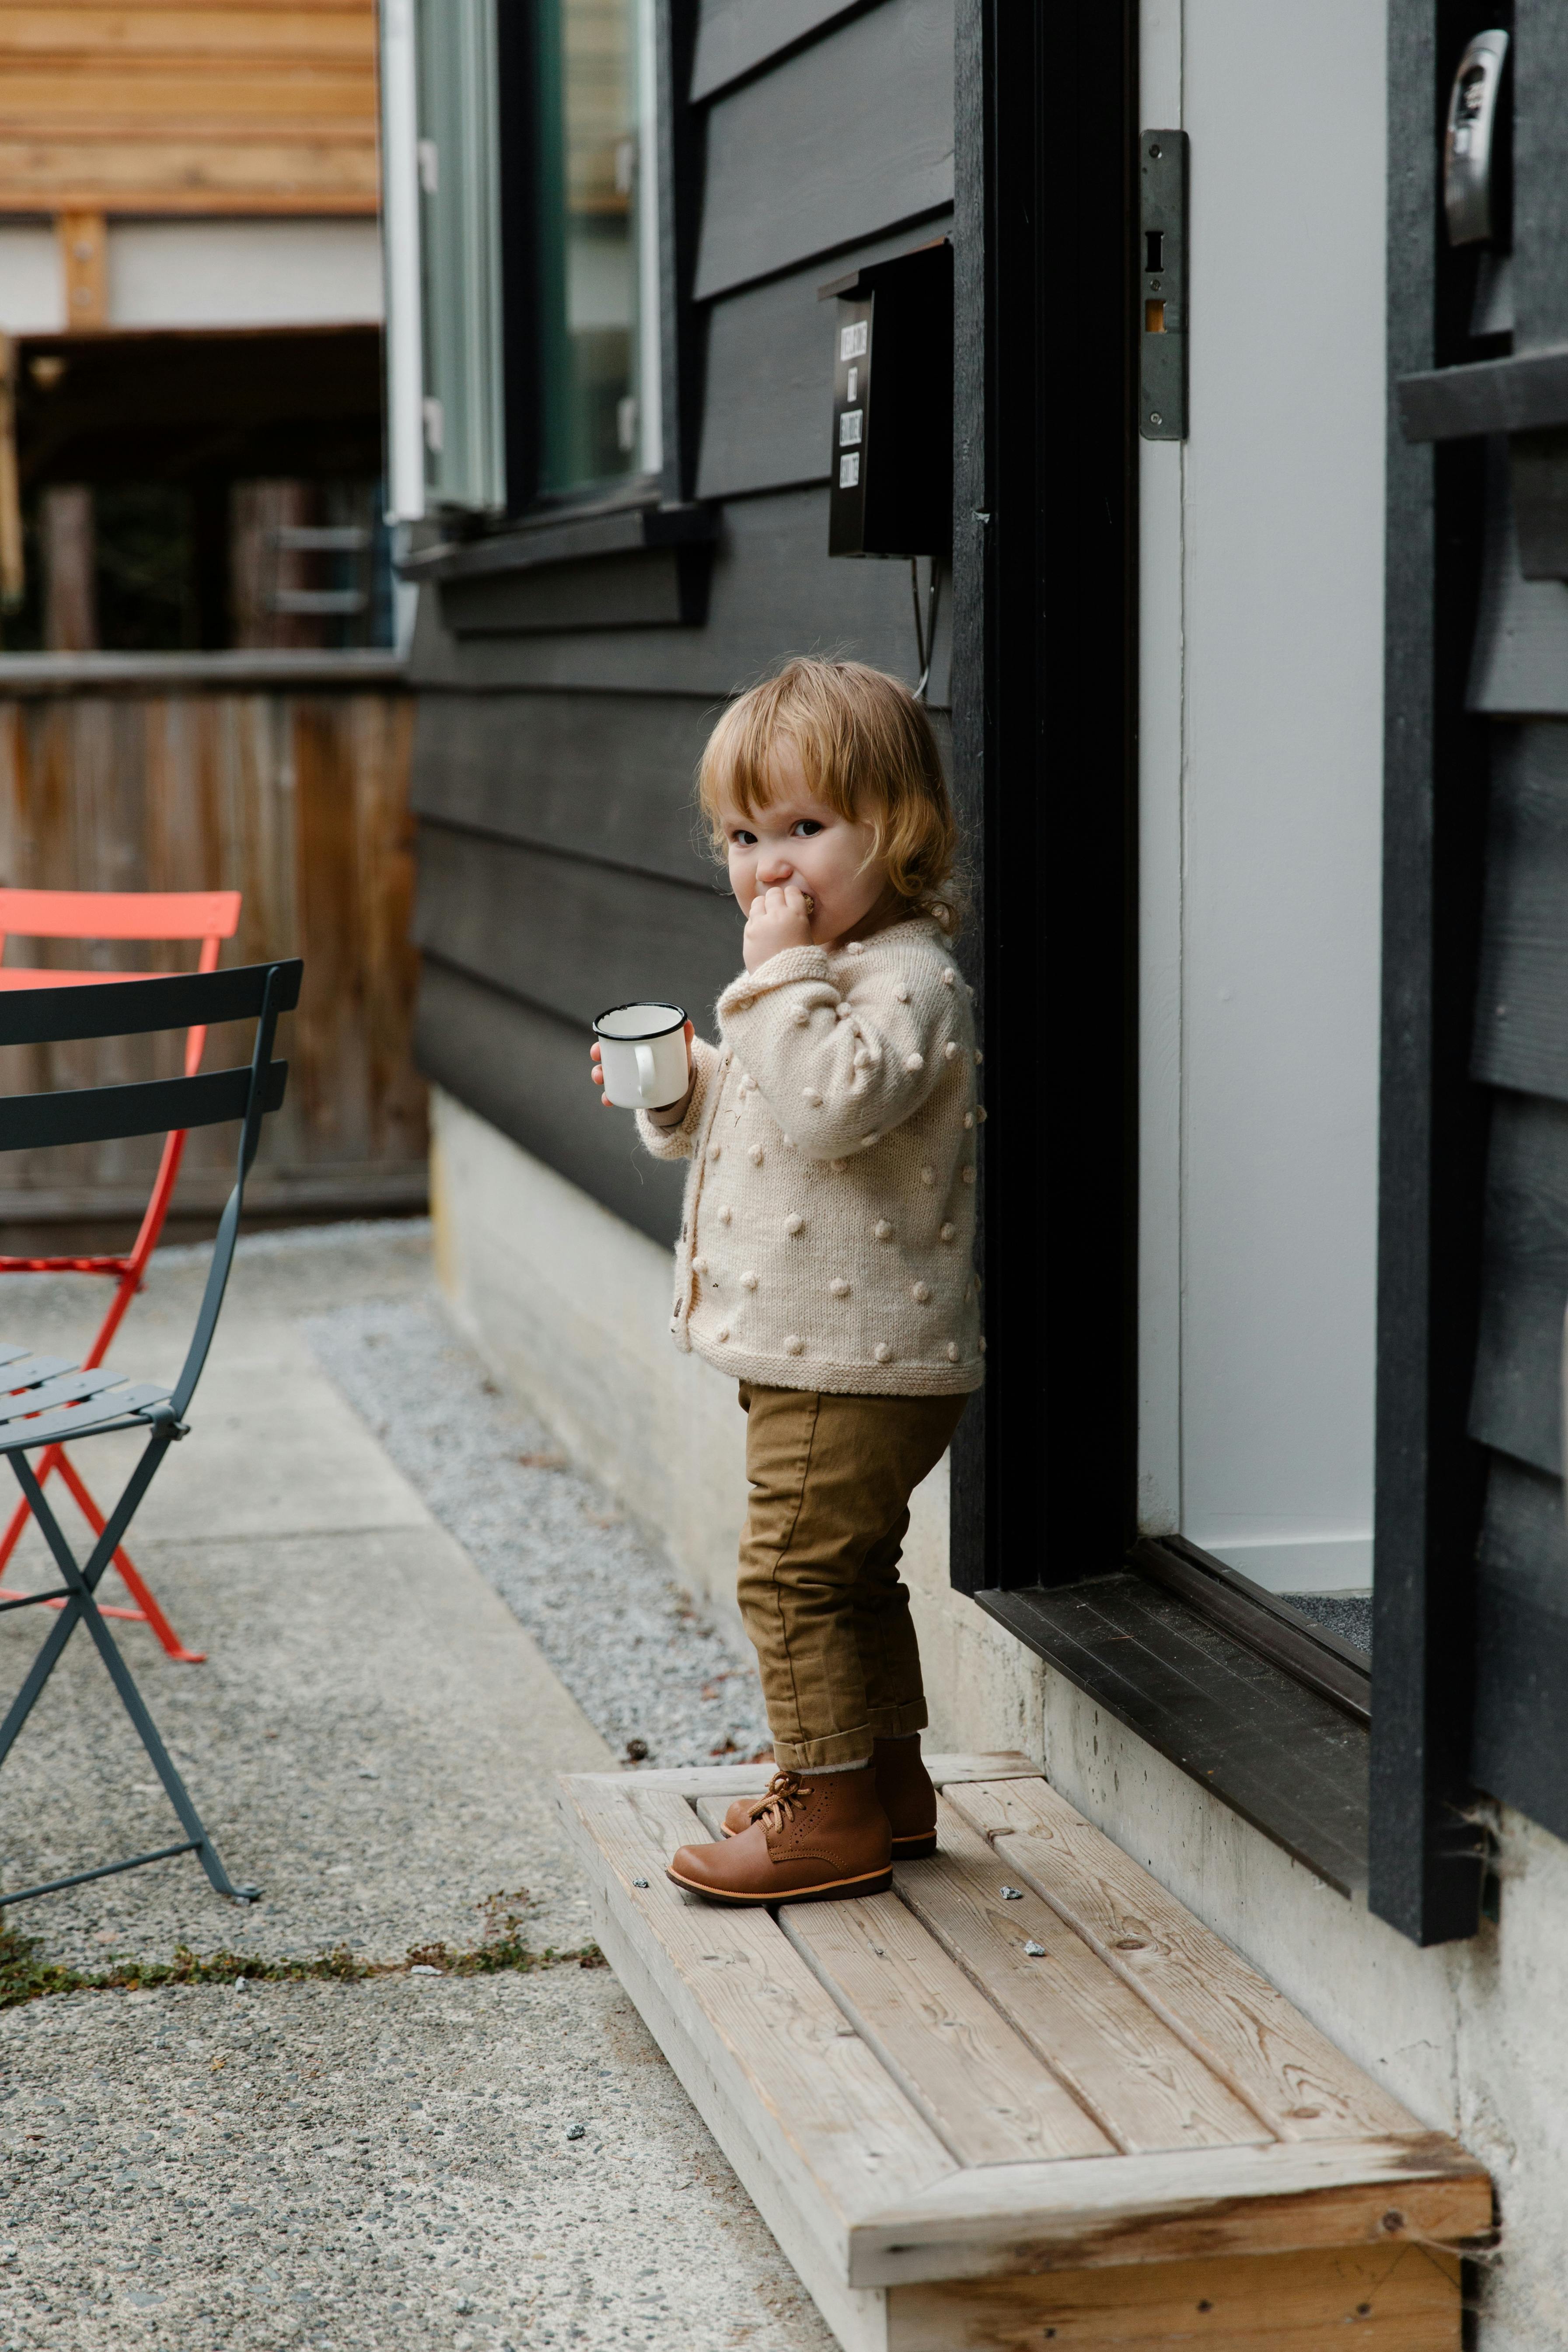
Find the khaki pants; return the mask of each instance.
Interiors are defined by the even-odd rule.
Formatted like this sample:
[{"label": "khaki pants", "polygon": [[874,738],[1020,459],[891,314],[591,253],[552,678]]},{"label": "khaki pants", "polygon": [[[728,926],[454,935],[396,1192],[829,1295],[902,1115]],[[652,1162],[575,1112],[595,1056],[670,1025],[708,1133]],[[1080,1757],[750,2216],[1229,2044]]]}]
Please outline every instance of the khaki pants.
[{"label": "khaki pants", "polygon": [[897,1573],[911,1491],[942,1456],[968,1400],[963,1394],[925,1397],[842,1395],[741,1383],[739,1400],[747,1415],[748,1515],[740,1547],[739,1598],[742,1617],[755,1648],[778,1764],[795,1769],[868,1759],[875,1738],[918,1732],[928,1721],[909,1592]]}]

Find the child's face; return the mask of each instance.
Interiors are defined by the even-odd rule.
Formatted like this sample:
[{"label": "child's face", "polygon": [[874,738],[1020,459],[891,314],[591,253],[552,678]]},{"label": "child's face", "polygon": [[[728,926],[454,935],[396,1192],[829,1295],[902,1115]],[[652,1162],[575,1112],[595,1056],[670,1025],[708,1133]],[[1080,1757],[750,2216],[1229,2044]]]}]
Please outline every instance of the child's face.
[{"label": "child's face", "polygon": [[810,924],[813,941],[825,947],[847,937],[892,897],[882,863],[870,857],[874,835],[871,824],[847,818],[811,793],[795,744],[782,737],[769,763],[773,797],[769,804],[746,816],[729,804],[721,811],[731,885],[742,912],[749,916],[755,899],[772,887],[792,886],[807,893],[815,904]]}]

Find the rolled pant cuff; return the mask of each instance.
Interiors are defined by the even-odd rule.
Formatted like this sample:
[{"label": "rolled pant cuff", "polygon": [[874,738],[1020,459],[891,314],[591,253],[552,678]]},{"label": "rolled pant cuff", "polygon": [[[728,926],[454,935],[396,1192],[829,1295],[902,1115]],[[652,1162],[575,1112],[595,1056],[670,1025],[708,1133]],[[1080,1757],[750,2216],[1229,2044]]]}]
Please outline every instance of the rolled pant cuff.
[{"label": "rolled pant cuff", "polygon": [[779,1769],[804,1771],[815,1767],[858,1764],[869,1760],[876,1738],[904,1737],[924,1729],[930,1717],[924,1697],[898,1707],[878,1709],[864,1727],[797,1742],[774,1736],[774,1759]]}]

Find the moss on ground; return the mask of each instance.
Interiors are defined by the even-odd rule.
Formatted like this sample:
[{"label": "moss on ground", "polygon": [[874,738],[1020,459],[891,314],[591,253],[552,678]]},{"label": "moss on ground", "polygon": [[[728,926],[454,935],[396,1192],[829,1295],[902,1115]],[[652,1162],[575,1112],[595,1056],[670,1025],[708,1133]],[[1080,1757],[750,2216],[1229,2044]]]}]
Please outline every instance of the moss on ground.
[{"label": "moss on ground", "polygon": [[7,1927],[0,1909],[0,2010],[68,1992],[150,1990],[171,1985],[215,1985],[316,1980],[357,1982],[419,1970],[460,1978],[570,1965],[594,1969],[606,1964],[595,1943],[560,1952],[550,1947],[536,1952],[523,1939],[521,1930],[525,1890],[510,1895],[497,1893],[479,1906],[486,1925],[479,1944],[456,1949],[442,1940],[409,1948],[403,1958],[390,1961],[369,1958],[343,1942],[313,1958],[271,1959],[226,1948],[201,1956],[181,1943],[166,1963],[113,1955],[100,1971],[82,1970],[42,1958],[40,1941]]}]

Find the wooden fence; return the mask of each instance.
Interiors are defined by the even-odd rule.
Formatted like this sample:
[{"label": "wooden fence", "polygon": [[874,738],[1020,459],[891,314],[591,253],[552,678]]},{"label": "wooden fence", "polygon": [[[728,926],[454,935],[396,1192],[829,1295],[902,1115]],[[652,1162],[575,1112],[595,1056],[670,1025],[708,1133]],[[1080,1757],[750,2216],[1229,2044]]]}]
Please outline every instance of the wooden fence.
[{"label": "wooden fence", "polygon": [[[409,1055],[416,960],[408,940],[414,871],[407,780],[415,707],[391,656],[216,656],[188,657],[90,656],[0,659],[0,881],[17,886],[105,889],[237,887],[245,895],[241,929],[224,962],[299,954],[306,965],[300,1004],[281,1034],[291,1069],[287,1104],[268,1124],[247,1202],[258,1215],[345,1215],[409,1210],[426,1201],[425,1094]],[[158,1140],[13,1155],[0,1163],[0,1219],[9,1251],[61,1247],[60,1226],[118,1228],[144,1203]],[[47,1049],[0,1048],[0,1091],[174,1072],[179,1040]],[[233,1132],[221,1129],[192,1135],[176,1206],[181,1224],[209,1223],[232,1179]],[[195,960],[190,950],[10,940],[6,961],[170,970]],[[243,1037],[219,1029],[210,1034],[204,1067],[219,1067],[248,1054]]]}]

